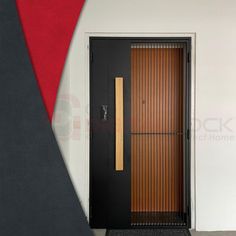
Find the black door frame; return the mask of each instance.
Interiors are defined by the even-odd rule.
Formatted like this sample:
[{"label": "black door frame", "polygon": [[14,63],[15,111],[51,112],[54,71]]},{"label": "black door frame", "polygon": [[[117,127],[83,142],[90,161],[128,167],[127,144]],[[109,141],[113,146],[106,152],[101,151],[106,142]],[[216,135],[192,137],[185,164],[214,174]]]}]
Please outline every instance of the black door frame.
[{"label": "black door frame", "polygon": [[[191,59],[192,37],[107,37],[95,36],[97,37],[91,36],[93,37],[89,37],[89,42],[91,46],[93,40],[103,39],[104,40],[129,40],[133,43],[139,43],[143,42],[148,43],[182,43],[185,45],[184,50],[185,50],[184,57],[184,64],[186,65],[185,72],[185,94],[186,92],[185,101],[185,117],[184,132],[186,136],[184,144],[184,149],[185,153],[184,157],[185,169],[185,186],[186,208],[187,206],[186,213],[186,226],[168,226],[168,228],[172,227],[173,228],[191,228]],[[91,213],[92,215],[91,207],[92,203],[90,197],[92,193],[91,175],[92,157],[91,149],[92,137],[92,129],[90,125],[90,166],[89,171],[90,169],[89,196],[89,215],[91,221]],[[90,46],[89,64],[90,76],[90,83],[92,78],[92,70],[91,63],[93,60],[93,54]],[[90,85],[90,100],[91,102],[93,94],[91,92],[91,82]],[[90,113],[91,115],[92,105],[90,102]],[[91,125],[91,116],[90,114],[90,123]]]}]

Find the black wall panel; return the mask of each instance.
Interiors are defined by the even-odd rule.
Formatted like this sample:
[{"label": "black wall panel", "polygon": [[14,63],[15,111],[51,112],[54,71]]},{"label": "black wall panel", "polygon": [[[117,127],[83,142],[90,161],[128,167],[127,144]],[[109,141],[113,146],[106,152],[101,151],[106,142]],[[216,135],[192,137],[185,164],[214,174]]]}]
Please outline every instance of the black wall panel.
[{"label": "black wall panel", "polygon": [[65,166],[44,107],[28,54],[16,9],[15,0],[0,0],[0,7],[0,120],[0,236],[7,236],[80,236],[92,235]]}]

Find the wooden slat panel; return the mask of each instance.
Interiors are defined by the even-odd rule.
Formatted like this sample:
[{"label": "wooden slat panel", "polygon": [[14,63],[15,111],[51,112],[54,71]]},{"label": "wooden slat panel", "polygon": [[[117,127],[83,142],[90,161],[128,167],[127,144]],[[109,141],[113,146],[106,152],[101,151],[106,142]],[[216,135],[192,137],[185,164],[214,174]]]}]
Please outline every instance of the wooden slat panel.
[{"label": "wooden slat panel", "polygon": [[[131,212],[181,212],[183,207],[183,146],[182,135],[174,135],[175,132],[183,133],[183,48],[166,48],[148,47],[140,48],[136,47],[131,49],[131,133],[131,159],[132,163],[131,194]],[[174,133],[168,135],[167,133]]]}]

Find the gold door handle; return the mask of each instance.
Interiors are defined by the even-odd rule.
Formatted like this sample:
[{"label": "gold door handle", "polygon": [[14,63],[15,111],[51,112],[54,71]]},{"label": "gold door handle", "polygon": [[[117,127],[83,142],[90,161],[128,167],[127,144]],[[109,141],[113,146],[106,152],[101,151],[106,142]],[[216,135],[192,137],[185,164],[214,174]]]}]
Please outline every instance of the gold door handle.
[{"label": "gold door handle", "polygon": [[123,77],[116,77],[115,80],[115,144],[115,170],[118,171],[123,171],[124,169],[124,108],[123,89]]}]

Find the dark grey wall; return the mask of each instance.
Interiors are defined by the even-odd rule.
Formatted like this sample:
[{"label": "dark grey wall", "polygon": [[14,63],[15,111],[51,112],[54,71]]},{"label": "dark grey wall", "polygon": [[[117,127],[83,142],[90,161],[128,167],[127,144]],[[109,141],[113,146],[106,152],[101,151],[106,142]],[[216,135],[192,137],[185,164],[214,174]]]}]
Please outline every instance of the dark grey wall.
[{"label": "dark grey wall", "polygon": [[0,223],[0,236],[84,236],[92,234],[90,230],[78,199],[73,187],[50,125],[40,94],[34,75],[21,29],[16,9],[15,0],[0,0],[0,113]]}]

